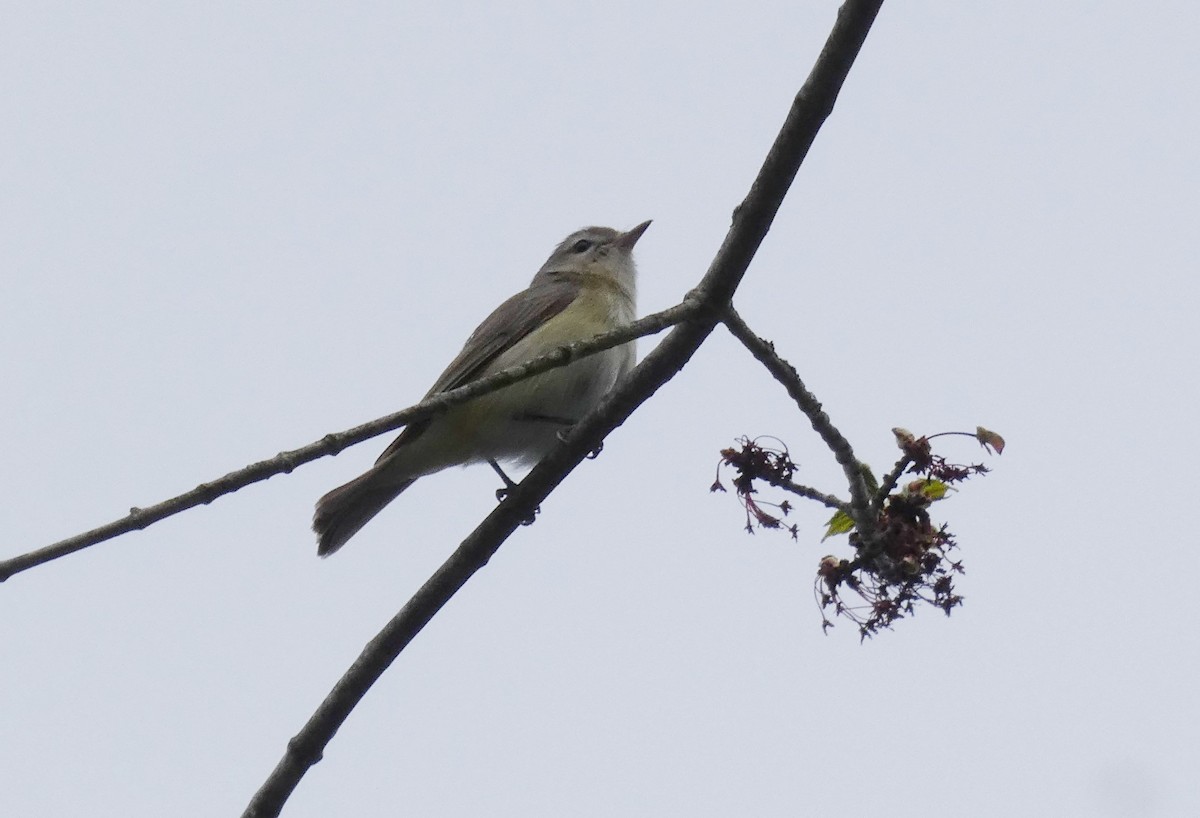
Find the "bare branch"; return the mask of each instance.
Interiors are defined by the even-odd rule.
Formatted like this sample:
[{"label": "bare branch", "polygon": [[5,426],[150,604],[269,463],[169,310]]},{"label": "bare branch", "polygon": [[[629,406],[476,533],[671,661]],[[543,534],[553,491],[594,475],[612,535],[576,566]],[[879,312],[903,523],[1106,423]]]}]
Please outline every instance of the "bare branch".
[{"label": "bare branch", "polygon": [[756,335],[730,305],[724,314],[723,321],[729,330],[768,370],[777,381],[782,384],[834,455],[848,480],[850,495],[850,514],[865,541],[870,542],[875,529],[874,516],[870,507],[871,498],[858,461],[849,442],[832,423],[819,402],[806,388],[795,369],[776,353],[772,344]]},{"label": "bare branch", "polygon": [[198,486],[190,491],[146,508],[132,508],[125,517],[53,544],[0,562],[0,583],[18,573],[135,530],[140,530],[169,517],[276,475],[289,473],[298,466],[329,455],[335,455],[350,446],[420,420],[478,396],[641,337],[659,332],[682,321],[699,307],[694,299],[685,299],[682,303],[586,341],[561,346],[526,363],[509,368],[450,391],[435,395],[407,408],[343,432],[330,434],[311,444],[250,465]]},{"label": "bare branch", "polygon": [[904,472],[914,462],[905,454],[896,462],[891,471],[886,474],[879,488],[872,499],[872,507],[877,513],[881,510],[884,502],[895,488]]},{"label": "bare branch", "polygon": [[771,482],[771,485],[802,497],[814,500],[830,508],[852,514],[852,506],[836,496],[802,484],[797,484],[790,481]]},{"label": "bare branch", "polygon": [[276,816],[308,768],[320,760],[326,745],[355,706],[410,641],[467,580],[488,561],[502,543],[590,451],[687,363],[720,319],[772,221],[812,141],[829,112],[883,0],[848,0],[839,12],[838,20],[821,54],[799,94],[746,199],[735,212],[731,229],[701,282],[689,298],[703,307],[682,322],[592,411],[573,428],[566,441],[544,458],[482,523],[368,645],[301,730],[289,743],[282,759],[249,804],[242,818]]},{"label": "bare branch", "polygon": [[771,226],[774,216],[820,128],[832,111],[838,95],[884,0],[848,0],[839,8],[837,20],[812,70],[794,99],[789,113],[745,199],[735,210],[733,225],[708,271],[698,286],[706,302],[718,309],[729,303],[751,259]]}]

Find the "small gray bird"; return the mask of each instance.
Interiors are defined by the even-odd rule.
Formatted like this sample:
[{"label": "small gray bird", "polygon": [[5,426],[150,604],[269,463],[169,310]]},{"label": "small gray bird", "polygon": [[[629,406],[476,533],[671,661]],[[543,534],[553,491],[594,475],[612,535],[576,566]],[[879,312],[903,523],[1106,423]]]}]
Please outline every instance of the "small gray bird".
[{"label": "small gray bird", "polygon": [[[499,471],[499,460],[532,466],[552,449],[561,433],[591,409],[634,364],[635,350],[632,341],[479,397],[427,419],[407,426],[366,473],[324,495],[317,503],[312,527],[318,536],[318,554],[323,557],[333,553],[417,479],[455,465],[489,462]],[[556,248],[525,290],[508,299],[480,324],[425,397],[446,391],[534,358],[564,344],[585,340],[630,322],[635,319],[636,272],[631,250],[650,224],[649,220],[623,233],[606,227],[589,227],[569,235]]]}]

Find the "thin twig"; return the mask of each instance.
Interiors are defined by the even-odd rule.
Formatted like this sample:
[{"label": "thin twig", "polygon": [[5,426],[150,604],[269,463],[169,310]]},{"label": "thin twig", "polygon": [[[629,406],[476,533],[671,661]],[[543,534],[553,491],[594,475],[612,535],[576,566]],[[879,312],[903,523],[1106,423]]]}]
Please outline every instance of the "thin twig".
[{"label": "thin twig", "polygon": [[755,334],[731,305],[724,311],[723,322],[730,331],[788,392],[835,457],[848,480],[850,496],[850,514],[860,534],[869,542],[873,538],[875,518],[870,509],[870,496],[857,459],[849,442],[833,424],[814,395],[807,390],[795,369],[775,352],[773,345]]},{"label": "thin twig", "polygon": [[771,485],[797,495],[820,502],[827,507],[850,514],[852,508],[850,504],[833,495],[805,485],[787,481],[771,481]]},{"label": "thin twig", "polygon": [[594,411],[588,413],[572,430],[566,441],[543,459],[467,539],[366,648],[287,747],[283,757],[249,804],[242,818],[275,817],[308,768],[319,761],[329,741],[362,697],[417,633],[475,572],[484,565],[512,532],[602,439],[682,368],[713,329],[745,273],[818,129],[824,121],[883,0],[849,0],[840,10],[838,19],[822,53],[799,94],[746,199],[734,214],[733,225],[693,296],[704,302],[703,308],[675,328]]},{"label": "thin twig", "polygon": [[913,461],[905,454],[895,464],[891,471],[886,474],[879,488],[872,499],[872,506],[876,513],[882,511],[883,503],[895,488],[899,480]]},{"label": "thin twig", "polygon": [[169,517],[278,474],[289,473],[298,466],[329,455],[335,455],[350,446],[420,420],[476,397],[646,335],[657,333],[682,321],[699,307],[694,298],[688,298],[677,305],[591,339],[559,347],[526,363],[515,366],[455,389],[435,395],[407,408],[342,432],[330,434],[311,444],[250,465],[198,486],[190,491],[145,508],[132,508],[125,517],[58,542],[0,562],[0,583],[18,573],[135,530],[140,530]]}]

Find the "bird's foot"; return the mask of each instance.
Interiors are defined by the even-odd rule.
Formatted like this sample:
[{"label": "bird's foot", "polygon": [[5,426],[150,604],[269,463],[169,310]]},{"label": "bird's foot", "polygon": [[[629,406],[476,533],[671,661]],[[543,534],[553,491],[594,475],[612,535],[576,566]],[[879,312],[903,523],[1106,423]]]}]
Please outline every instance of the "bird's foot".
[{"label": "bird's foot", "polygon": [[[505,484],[503,487],[496,490],[495,494],[497,502],[503,502],[517,485],[514,481],[511,480],[495,460],[488,460],[488,462]],[[523,526],[527,526],[535,523],[536,515],[540,513],[540,505],[533,510],[529,516],[519,522]]]}]

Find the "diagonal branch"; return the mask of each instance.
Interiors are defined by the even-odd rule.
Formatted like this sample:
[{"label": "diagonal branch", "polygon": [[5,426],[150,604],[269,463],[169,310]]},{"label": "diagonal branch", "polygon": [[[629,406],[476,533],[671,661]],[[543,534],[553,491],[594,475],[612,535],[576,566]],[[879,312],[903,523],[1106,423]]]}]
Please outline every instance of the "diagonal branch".
[{"label": "diagonal branch", "polygon": [[536,509],[578,463],[598,447],[603,438],[676,373],[712,328],[687,322],[677,328],[631,372],[623,384],[573,428],[566,441],[543,460],[493,510],[365,648],[300,731],[287,745],[286,753],[249,804],[243,816],[275,816],[308,769],[320,760],[327,744],[352,711],[400,653],[473,574],[486,564],[507,538]]},{"label": "diagonal branch", "polygon": [[871,541],[875,527],[875,518],[870,509],[871,496],[862,473],[862,468],[849,442],[833,424],[814,395],[807,390],[795,369],[775,352],[773,344],[756,335],[749,327],[733,307],[729,305],[722,320],[729,330],[768,370],[777,381],[782,384],[834,455],[848,480],[850,495],[850,514],[858,530],[867,542]]},{"label": "diagonal branch", "polygon": [[904,473],[913,462],[909,455],[903,455],[885,476],[880,486],[872,499],[872,505],[876,513],[880,512],[886,499],[890,496]]},{"label": "diagonal branch", "polygon": [[423,419],[458,404],[576,360],[673,326],[698,309],[694,298],[686,298],[680,304],[589,340],[562,346],[534,359],[449,391],[432,396],[410,407],[342,432],[330,434],[311,444],[250,465],[198,486],[190,491],[146,508],[132,508],[125,517],[50,545],[0,562],[0,583],[17,573],[135,530],[140,530],[169,517],[276,475],[289,473],[298,466],[329,455],[335,455],[350,446]]},{"label": "diagonal branch", "polygon": [[322,757],[324,748],[367,691],[416,635],[516,529],[583,458],[687,363],[720,320],[729,320],[724,311],[768,229],[812,141],[828,114],[883,0],[848,0],[839,12],[838,19],[811,73],[794,101],[785,122],[744,202],[736,209],[732,225],[718,253],[692,295],[702,308],[675,327],[608,397],[575,426],[565,441],[540,462],[476,529],[367,646],[288,746],[282,759],[251,800],[242,818],[276,816],[306,771]]}]

